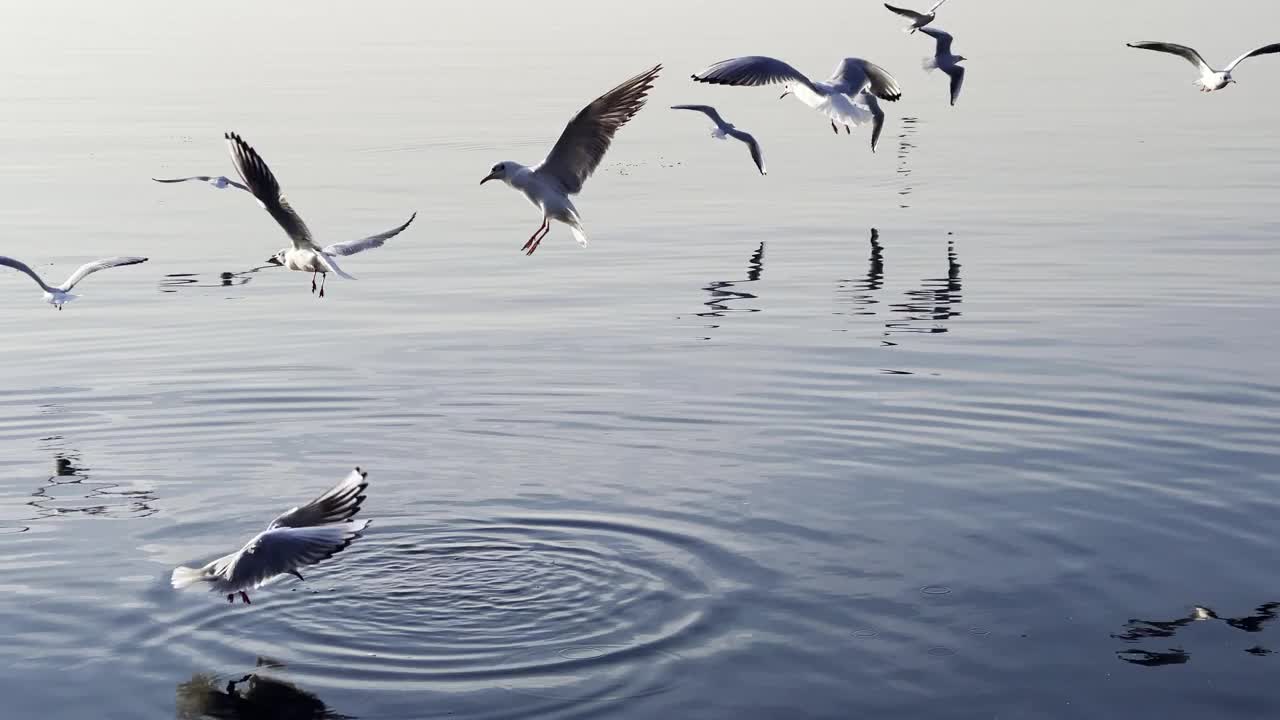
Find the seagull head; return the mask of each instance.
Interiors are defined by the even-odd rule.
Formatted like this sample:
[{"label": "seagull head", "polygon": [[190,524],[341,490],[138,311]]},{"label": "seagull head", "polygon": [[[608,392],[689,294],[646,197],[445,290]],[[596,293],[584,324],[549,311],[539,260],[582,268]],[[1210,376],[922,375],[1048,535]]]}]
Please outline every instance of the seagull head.
[{"label": "seagull head", "polygon": [[281,250],[272,256],[266,259],[266,263],[270,265],[281,266],[285,265],[284,258],[286,250]]},{"label": "seagull head", "polygon": [[511,163],[503,162],[499,162],[491,168],[490,173],[480,181],[481,185],[491,180],[506,180]]}]

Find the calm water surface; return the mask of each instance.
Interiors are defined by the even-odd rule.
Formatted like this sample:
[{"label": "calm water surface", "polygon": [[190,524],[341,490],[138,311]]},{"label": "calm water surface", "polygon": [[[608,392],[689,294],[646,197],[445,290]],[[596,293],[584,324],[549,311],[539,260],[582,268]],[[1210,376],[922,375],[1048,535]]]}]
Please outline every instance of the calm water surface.
[{"label": "calm water surface", "polygon": [[[108,6],[53,3],[15,7],[0,54],[3,251],[57,275],[103,254],[148,254],[152,262],[91,277],[79,302],[55,314],[17,273],[0,274],[0,612],[3,715],[16,718],[848,718],[1260,718],[1278,712],[1275,533],[1280,475],[1275,186],[1280,177],[1280,65],[1266,57],[1244,64],[1232,89],[1202,97],[1185,62],[1123,48],[1129,39],[1181,40],[1222,62],[1264,41],[1280,10],[1229,0],[1215,19],[1194,2],[948,3],[941,21],[972,61],[960,106],[947,108],[945,80],[919,69],[932,46],[874,3],[815,2],[804,22],[762,4],[672,3],[370,3],[307,9],[236,2],[194,6],[133,0]],[[277,513],[329,486],[357,464],[370,469],[369,535],[333,561],[237,606],[167,587],[169,569],[229,551]],[[594,246],[583,252],[559,226],[531,259],[517,252],[539,219],[520,196],[478,181],[497,160],[537,161],[573,112],[598,93],[659,60],[668,66],[649,106],[626,129],[579,201]],[[686,76],[718,58],[773,53],[818,76],[846,54],[869,56],[896,73],[906,89],[873,156],[866,131],[832,136],[821,118],[773,91],[695,86]],[[231,128],[258,146],[319,238],[339,241],[419,218],[401,238],[344,264],[360,281],[332,281],[326,300],[310,296],[305,275],[260,267],[286,238],[245,196],[196,186],[155,186],[148,177],[231,171],[220,133]],[[707,101],[762,140],[771,175],[754,176],[744,148],[711,141],[704,119],[666,106]]]}]

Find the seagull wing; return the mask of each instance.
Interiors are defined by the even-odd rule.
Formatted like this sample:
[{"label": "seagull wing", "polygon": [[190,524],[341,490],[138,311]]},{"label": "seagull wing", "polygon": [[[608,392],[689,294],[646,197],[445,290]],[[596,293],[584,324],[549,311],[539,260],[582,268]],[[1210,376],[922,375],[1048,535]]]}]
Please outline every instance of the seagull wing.
[{"label": "seagull wing", "polygon": [[704,113],[721,129],[728,127],[728,123],[723,119],[715,108],[707,105],[677,105],[671,107],[671,109],[684,110],[690,110]]},{"label": "seagull wing", "polygon": [[317,564],[343,550],[359,537],[369,521],[354,521],[316,527],[280,527],[267,530],[257,535],[239,551],[215,561],[206,569],[208,574],[220,576],[233,583],[259,587],[278,575],[295,572],[302,567]]},{"label": "seagull wing", "polygon": [[856,98],[857,102],[866,106],[873,116],[873,126],[871,142],[871,147],[874,154],[884,125],[885,115],[878,101],[874,95],[865,91]]},{"label": "seagull wing", "polygon": [[287,527],[295,528],[324,525],[346,521],[356,515],[366,497],[364,493],[368,486],[367,473],[358,467],[339,483],[304,506],[293,508],[274,519],[268,529]]},{"label": "seagull wing", "polygon": [[883,5],[890,11],[912,20],[913,22],[925,19],[925,15],[915,11],[908,9],[893,6],[886,3]]},{"label": "seagull wing", "polygon": [[4,256],[0,256],[0,265],[9,267],[24,273],[33,279],[41,288],[47,292],[53,292],[56,288],[49,287],[38,274],[23,262]]},{"label": "seagull wing", "polygon": [[597,167],[610,145],[616,131],[637,113],[644,106],[646,96],[662,67],[658,65],[643,73],[632,77],[587,105],[570,121],[544,161],[532,170],[537,174],[554,179],[569,195],[578,193],[586,180]]},{"label": "seagull wing", "polygon": [[929,12],[932,13],[942,6],[947,0],[939,0],[930,8]]},{"label": "seagull wing", "polygon": [[953,41],[953,36],[943,30],[925,27],[920,29],[920,31],[934,38],[936,42],[935,56],[939,57],[945,55],[950,55]]},{"label": "seagull wing", "polygon": [[786,62],[771,57],[761,56],[746,56],[726,60],[713,64],[701,72],[691,76],[694,81],[715,84],[737,86],[755,86],[793,82],[802,84],[816,92],[812,81]]},{"label": "seagull wing", "polygon": [[1271,44],[1256,49],[1242,55],[1230,63],[1224,70],[1224,72],[1230,72],[1244,60],[1251,57],[1255,56],[1280,52],[1280,44]]},{"label": "seagull wing", "polygon": [[1127,43],[1128,47],[1168,53],[1180,56],[1192,63],[1204,74],[1215,72],[1203,59],[1197,51],[1187,46],[1171,43],[1143,41],[1145,42]]},{"label": "seagull wing", "polygon": [[731,128],[726,130],[726,134],[746,144],[748,146],[752,159],[762,176],[767,174],[761,149],[755,138],[750,134],[740,130]]},{"label": "seagull wing", "polygon": [[274,175],[255,149],[234,132],[227,132],[225,136],[235,167],[248,189],[281,226],[290,238],[295,249],[318,249],[313,242],[310,230],[286,200]]},{"label": "seagull wing", "polygon": [[416,211],[405,223],[388,231],[360,239],[336,243],[323,248],[322,252],[327,255],[340,256],[347,256],[370,249],[382,246],[387,240],[397,235],[407,228],[416,217]]},{"label": "seagull wing", "polygon": [[358,279],[343,271],[336,261],[335,256],[327,254],[322,251],[316,251],[316,257],[325,267],[327,272],[331,272],[345,279],[354,280]]},{"label": "seagull wing", "polygon": [[73,287],[87,276],[98,271],[114,267],[143,263],[147,261],[147,257],[112,257],[91,262],[83,265],[73,272],[59,288],[64,292],[70,291]]},{"label": "seagull wing", "polygon": [[943,69],[950,77],[950,104],[954,106],[961,91],[965,75],[965,67],[958,65]]},{"label": "seagull wing", "polygon": [[203,175],[169,179],[153,178],[153,181],[163,183],[177,183],[195,180],[208,183],[219,189],[230,186],[245,191],[251,191],[246,185],[236,182],[224,176],[208,176]]},{"label": "seagull wing", "polygon": [[895,101],[901,97],[901,89],[895,78],[878,65],[859,58],[846,58],[838,65],[828,82],[847,95],[854,96],[869,87],[872,94],[884,100]]}]

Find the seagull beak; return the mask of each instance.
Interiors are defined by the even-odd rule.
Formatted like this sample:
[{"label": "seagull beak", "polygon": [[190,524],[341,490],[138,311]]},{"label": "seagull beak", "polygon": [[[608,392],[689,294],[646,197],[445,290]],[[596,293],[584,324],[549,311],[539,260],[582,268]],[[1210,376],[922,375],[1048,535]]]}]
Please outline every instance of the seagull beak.
[{"label": "seagull beak", "polygon": [[273,255],[273,256],[269,257],[265,262],[270,265],[280,266],[282,263],[278,257]]},{"label": "seagull beak", "polygon": [[491,172],[491,173],[481,180],[480,183],[482,185],[487,182],[491,180],[497,179],[497,176],[495,172]]},{"label": "seagull beak", "polygon": [[792,92],[788,91],[784,91],[779,97],[779,99],[782,99],[788,96]]}]

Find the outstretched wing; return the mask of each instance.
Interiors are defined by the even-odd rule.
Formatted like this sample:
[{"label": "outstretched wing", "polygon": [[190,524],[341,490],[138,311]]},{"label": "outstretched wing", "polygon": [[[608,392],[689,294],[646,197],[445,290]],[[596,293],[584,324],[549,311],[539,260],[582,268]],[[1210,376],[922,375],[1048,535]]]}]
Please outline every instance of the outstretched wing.
[{"label": "outstretched wing", "polygon": [[871,143],[871,148],[874,154],[884,125],[885,118],[885,114],[875,96],[865,91],[856,98],[856,102],[863,105],[871,112],[873,119],[873,125]]},{"label": "outstretched wing", "polygon": [[1224,72],[1230,72],[1245,59],[1255,56],[1280,52],[1280,44],[1270,44],[1256,49],[1242,55],[1230,63],[1224,70]]},{"label": "outstretched wing", "polygon": [[207,571],[211,574],[221,576],[234,583],[259,587],[278,575],[297,572],[299,568],[316,564],[331,557],[347,547],[362,534],[369,521],[355,521],[317,527],[281,527],[267,530],[256,536],[238,552],[216,561]]},{"label": "outstretched wing", "polygon": [[939,0],[930,8],[929,12],[932,13],[936,11],[940,6],[946,2],[946,0]]},{"label": "outstretched wing", "polygon": [[340,256],[347,256],[370,249],[382,246],[387,240],[397,235],[407,228],[416,217],[416,211],[405,223],[388,231],[360,239],[336,243],[323,248],[322,252],[327,255]]},{"label": "outstretched wing", "polygon": [[889,10],[913,21],[913,22],[925,19],[925,15],[909,9],[897,7],[885,3],[884,6]]},{"label": "outstretched wing", "polygon": [[752,158],[761,175],[767,174],[761,148],[755,138],[750,134],[740,130],[734,129],[729,129],[725,133],[746,144],[749,149]]},{"label": "outstretched wing", "polygon": [[854,96],[868,87],[872,93],[881,99],[895,101],[901,97],[901,89],[895,78],[878,65],[860,58],[845,58],[837,67],[828,81],[845,95]]},{"label": "outstretched wing", "polygon": [[284,198],[277,180],[258,152],[233,131],[224,135],[235,167],[251,193],[282,227],[290,238],[295,249],[318,249],[313,242],[311,233],[303,221]]},{"label": "outstretched wing", "polygon": [[1181,57],[1187,60],[1195,66],[1203,73],[1210,73],[1215,72],[1203,59],[1197,51],[1187,46],[1171,43],[1145,41],[1133,43],[1127,43],[1128,47],[1140,49],[1144,49],[1173,54]]},{"label": "outstretched wing", "polygon": [[961,91],[965,75],[965,67],[958,65],[943,70],[950,76],[950,104],[954,106]]},{"label": "outstretched wing", "polygon": [[781,83],[799,83],[816,92],[811,80],[786,62],[768,56],[746,56],[721,61],[712,65],[700,72],[691,76],[693,80],[703,83],[737,86],[757,86]]},{"label": "outstretched wing", "polygon": [[148,261],[147,257],[112,257],[84,264],[71,274],[59,289],[65,292],[70,291],[73,287],[87,276],[98,271],[115,267],[142,263]]},{"label": "outstretched wing", "polygon": [[703,105],[677,105],[670,108],[672,109],[697,111],[706,114],[719,128],[724,128],[727,124],[714,107]]},{"label": "outstretched wing", "polygon": [[246,185],[234,181],[224,176],[209,176],[202,175],[179,178],[166,179],[156,178],[151,178],[155,181],[161,183],[180,183],[195,180],[208,183],[214,187],[220,189],[231,187],[246,191],[250,191]]},{"label": "outstretched wing", "polygon": [[627,80],[584,107],[568,124],[544,161],[532,170],[536,173],[554,179],[567,193],[574,194],[580,191],[585,181],[595,170],[609,147],[616,132],[644,106],[647,94],[662,67],[658,65]]},{"label": "outstretched wing", "polygon": [[50,292],[56,289],[47,285],[37,273],[24,263],[15,259],[3,256],[0,256],[0,265],[9,267],[24,273],[33,279],[45,292]]},{"label": "outstretched wing", "polygon": [[366,497],[364,493],[368,485],[366,472],[358,467],[335,486],[304,506],[293,508],[274,519],[268,530],[284,527],[297,528],[324,525],[346,521],[356,515]]},{"label": "outstretched wing", "polygon": [[934,38],[936,42],[935,56],[939,57],[950,54],[953,42],[953,36],[945,31],[934,28],[926,27],[920,29],[920,31]]}]

